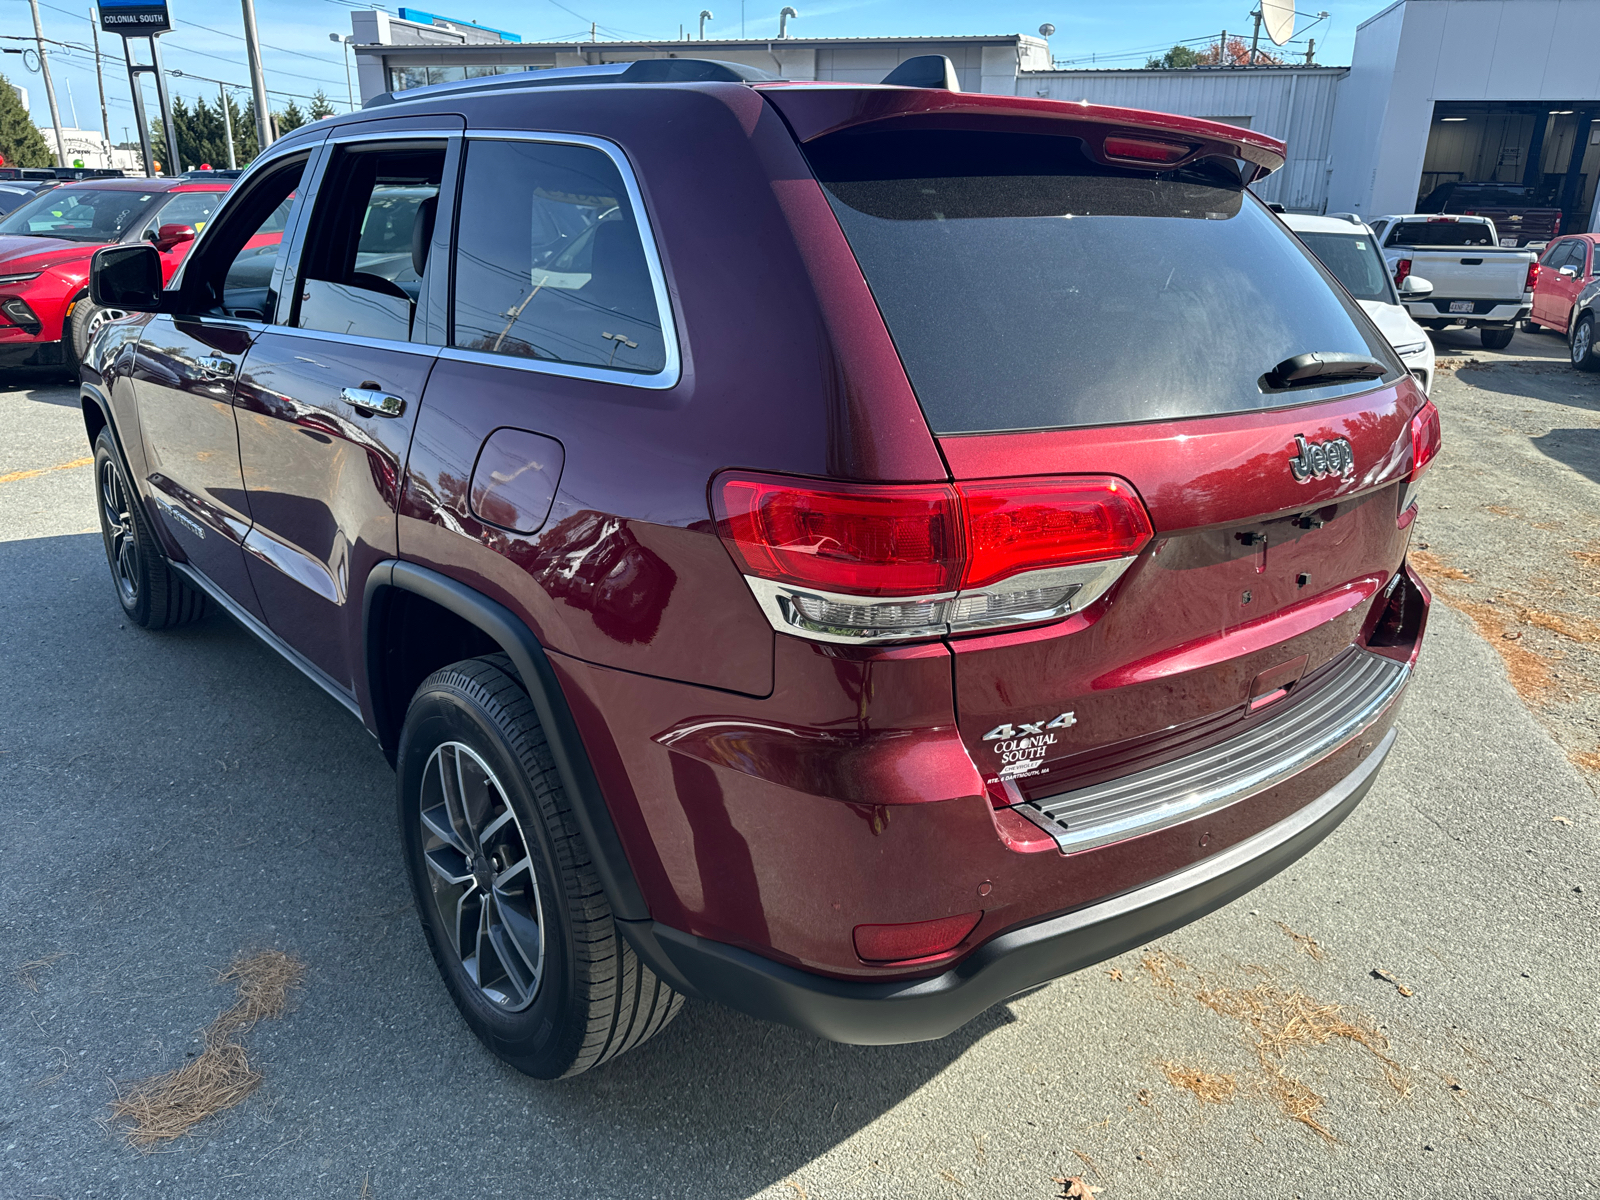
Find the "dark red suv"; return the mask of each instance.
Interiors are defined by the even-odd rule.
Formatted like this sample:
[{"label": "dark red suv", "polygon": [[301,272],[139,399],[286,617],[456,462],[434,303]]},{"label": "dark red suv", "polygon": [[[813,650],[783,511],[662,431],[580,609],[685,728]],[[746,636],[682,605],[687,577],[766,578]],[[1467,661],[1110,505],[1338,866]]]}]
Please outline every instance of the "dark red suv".
[{"label": "dark red suv", "polygon": [[[165,291],[154,248],[120,245],[97,254],[95,301],[142,315],[105,326],[85,362],[83,396],[112,571],[126,613],[148,629],[194,620],[209,600],[265,640],[364,722],[397,768],[399,822],[423,925],[443,976],[470,1025],[505,1060],[539,1077],[577,1074],[655,1034],[691,994],[850,1043],[937,1039],[995,1002],[1163,934],[1253,888],[1329,834],[1372,785],[1420,644],[1429,596],[1404,561],[1417,481],[1439,448],[1438,415],[1361,309],[1247,188],[1284,161],[1280,142],[1224,124],[1129,110],[918,87],[783,83],[720,64],[669,60],[517,75],[418,89],[294,132],[254,163]],[[251,256],[256,231],[292,195],[282,246]]]}]

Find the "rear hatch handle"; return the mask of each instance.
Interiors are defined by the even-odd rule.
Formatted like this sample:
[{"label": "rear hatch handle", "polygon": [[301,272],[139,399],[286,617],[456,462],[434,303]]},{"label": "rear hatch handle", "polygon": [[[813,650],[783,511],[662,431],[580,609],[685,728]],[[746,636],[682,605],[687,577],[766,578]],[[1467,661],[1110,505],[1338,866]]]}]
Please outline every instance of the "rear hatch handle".
[{"label": "rear hatch handle", "polygon": [[1368,356],[1334,352],[1307,352],[1284,360],[1260,377],[1259,384],[1263,391],[1279,391],[1344,381],[1380,378],[1390,370],[1389,364]]}]

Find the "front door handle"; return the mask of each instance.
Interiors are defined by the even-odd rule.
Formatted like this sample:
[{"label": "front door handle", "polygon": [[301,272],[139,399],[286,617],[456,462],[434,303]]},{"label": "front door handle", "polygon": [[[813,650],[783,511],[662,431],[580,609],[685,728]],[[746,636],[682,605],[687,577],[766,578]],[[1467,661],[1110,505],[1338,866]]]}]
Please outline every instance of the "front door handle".
[{"label": "front door handle", "polygon": [[401,416],[405,407],[405,401],[400,397],[385,392],[373,386],[364,386],[359,388],[345,387],[341,389],[341,398],[348,404],[363,414],[393,417]]},{"label": "front door handle", "polygon": [[212,379],[232,378],[236,372],[236,363],[231,359],[220,356],[202,356],[197,359],[197,366],[203,376]]}]

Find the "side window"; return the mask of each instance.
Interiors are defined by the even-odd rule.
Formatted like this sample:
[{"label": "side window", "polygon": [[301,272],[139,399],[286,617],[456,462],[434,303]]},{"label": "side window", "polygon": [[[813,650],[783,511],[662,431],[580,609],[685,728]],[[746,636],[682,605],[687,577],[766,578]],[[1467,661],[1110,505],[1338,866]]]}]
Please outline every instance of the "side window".
[{"label": "side window", "polygon": [[638,373],[659,373],[667,363],[664,335],[640,232],[619,169],[605,153],[591,147],[521,141],[473,140],[468,144],[456,241],[452,345],[465,349]]},{"label": "side window", "polygon": [[1571,243],[1564,240],[1555,243],[1548,247],[1541,260],[1541,266],[1553,270],[1557,269],[1565,259]]},{"label": "side window", "polygon": [[142,229],[140,236],[146,240],[155,240],[159,227],[171,224],[192,227],[197,234],[203,231],[227,193],[219,191],[204,191],[200,192],[179,192],[159,208]]},{"label": "side window", "polygon": [[[292,160],[250,183],[249,190],[232,198],[212,236],[203,240],[187,268],[183,287],[196,312],[252,320],[271,320],[277,302],[272,286],[274,271],[286,249],[283,243],[287,222],[307,161],[302,158]],[[212,199],[219,202],[225,194],[216,193]]]},{"label": "side window", "polygon": [[441,143],[395,147],[392,143],[342,148],[337,152],[318,190],[319,198],[312,214],[300,276],[296,324],[299,328],[401,341],[410,339],[434,223],[446,149]]},{"label": "side window", "polygon": [[1372,226],[1375,238],[1378,239],[1380,246],[1382,243],[1382,239],[1388,222],[1380,221]]}]

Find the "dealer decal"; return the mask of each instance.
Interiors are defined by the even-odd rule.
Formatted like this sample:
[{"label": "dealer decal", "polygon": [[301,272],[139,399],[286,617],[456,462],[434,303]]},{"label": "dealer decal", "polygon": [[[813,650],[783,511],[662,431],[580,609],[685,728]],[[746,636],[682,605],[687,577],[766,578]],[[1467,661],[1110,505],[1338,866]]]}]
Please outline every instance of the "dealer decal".
[{"label": "dealer decal", "polygon": [[1000,778],[1014,778],[1042,772],[1042,765],[1051,745],[1056,744],[1057,736],[1053,731],[1066,729],[1077,723],[1075,713],[1068,711],[1050,719],[1032,723],[1002,724],[983,735],[983,741],[996,743],[991,747],[1001,760]]}]

